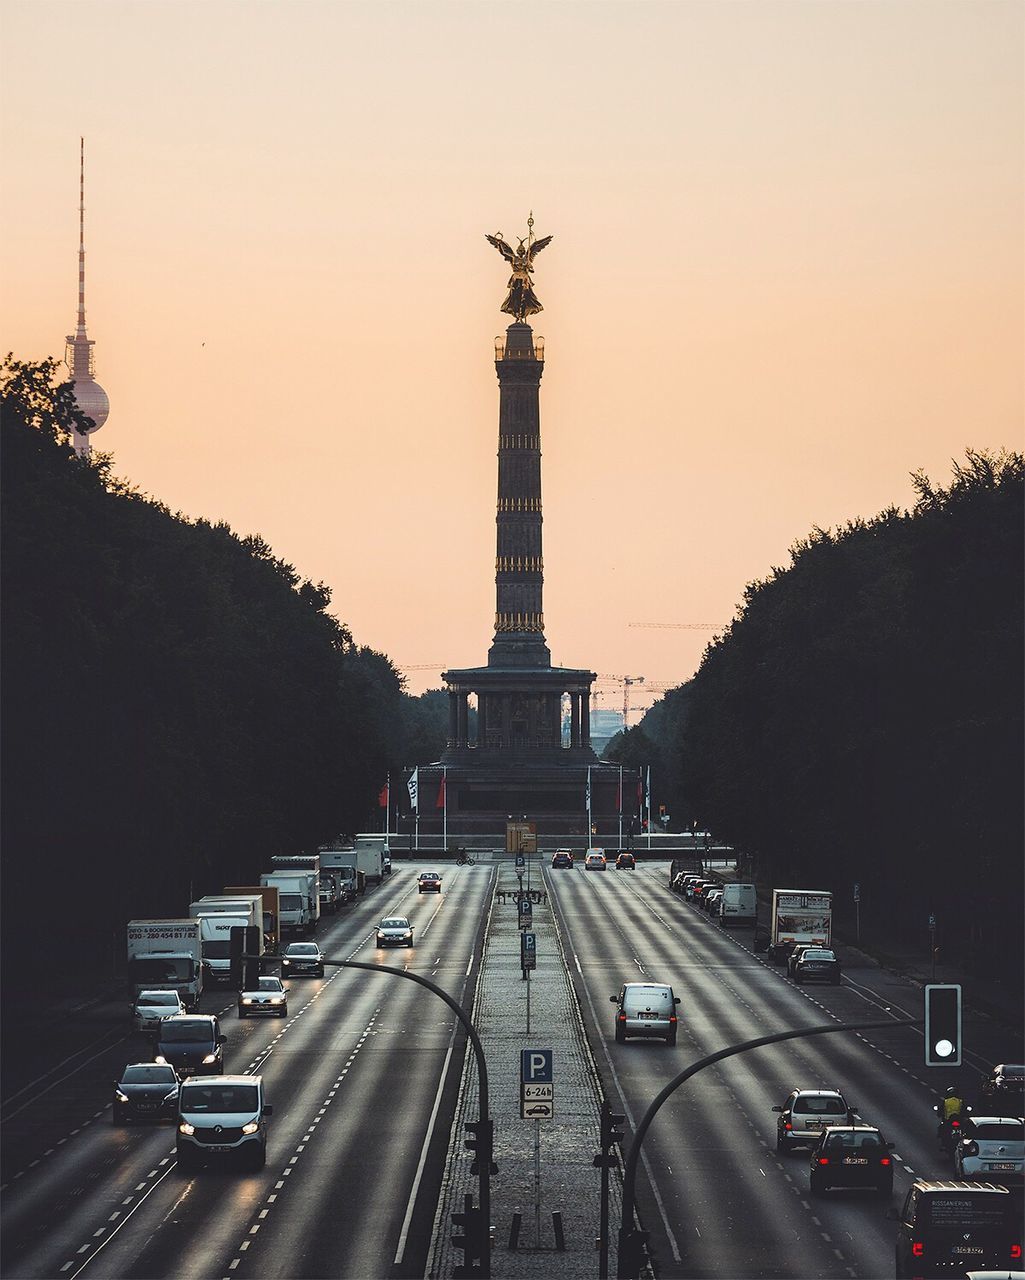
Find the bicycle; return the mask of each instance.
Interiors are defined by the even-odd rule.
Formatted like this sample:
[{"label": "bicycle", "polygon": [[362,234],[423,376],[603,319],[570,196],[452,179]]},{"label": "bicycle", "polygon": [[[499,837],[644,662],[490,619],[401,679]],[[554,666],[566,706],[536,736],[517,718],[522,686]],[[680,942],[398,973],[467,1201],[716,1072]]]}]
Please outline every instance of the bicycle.
[{"label": "bicycle", "polygon": [[468,865],[471,866],[475,865],[475,860],[464,850],[460,850],[457,855],[454,863],[458,866]]}]

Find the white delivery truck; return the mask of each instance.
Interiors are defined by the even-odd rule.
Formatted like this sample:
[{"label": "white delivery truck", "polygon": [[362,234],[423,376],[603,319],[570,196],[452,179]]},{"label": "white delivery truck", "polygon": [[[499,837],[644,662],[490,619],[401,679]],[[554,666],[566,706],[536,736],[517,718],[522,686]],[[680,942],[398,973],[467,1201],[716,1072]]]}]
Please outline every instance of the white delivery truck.
[{"label": "white delivery truck", "polygon": [[279,947],[279,917],[280,913],[279,892],[275,886],[225,886],[224,895],[240,894],[245,896],[259,895],[262,901],[264,944],[265,953],[277,954]]},{"label": "white delivery truck", "polygon": [[188,1011],[196,1010],[203,988],[203,981],[200,922],[194,918],[138,919],[127,923],[127,954],[130,991],[133,1000],[144,990],[176,990]]},{"label": "white delivery truck", "polygon": [[232,928],[254,926],[259,929],[259,952],[263,955],[263,922],[262,899],[256,895],[246,898],[233,899],[213,894],[190,904],[190,911],[200,922],[203,964],[210,982],[230,983],[230,944]]},{"label": "white delivery truck", "polygon": [[368,885],[381,883],[384,875],[384,855],[389,852],[387,841],[384,836],[356,835],[354,846],[356,871],[363,871]]},{"label": "white delivery truck", "polygon": [[299,872],[306,874],[309,878],[309,889],[310,909],[313,921],[312,927],[316,928],[321,916],[319,885],[320,859],[319,854],[306,854],[302,855],[274,855],[271,859],[271,873],[284,872],[288,873]]},{"label": "white delivery truck", "polygon": [[302,871],[263,873],[260,878],[261,885],[277,887],[279,894],[279,918],[280,938],[284,940],[308,935],[313,930],[315,922],[310,903],[310,873]]},{"label": "white delivery truck", "polygon": [[823,890],[787,889],[773,889],[772,896],[768,958],[781,964],[796,946],[813,945],[827,947],[831,946],[832,892]]},{"label": "white delivery truck", "polygon": [[357,880],[354,849],[349,846],[341,849],[321,849],[319,854],[322,872],[325,868],[334,873],[338,880],[342,902],[353,901],[357,895]]},{"label": "white delivery truck", "polygon": [[755,885],[751,883],[728,882],[724,884],[719,904],[718,916],[720,924],[725,928],[731,925],[755,926],[757,922],[757,901]]}]

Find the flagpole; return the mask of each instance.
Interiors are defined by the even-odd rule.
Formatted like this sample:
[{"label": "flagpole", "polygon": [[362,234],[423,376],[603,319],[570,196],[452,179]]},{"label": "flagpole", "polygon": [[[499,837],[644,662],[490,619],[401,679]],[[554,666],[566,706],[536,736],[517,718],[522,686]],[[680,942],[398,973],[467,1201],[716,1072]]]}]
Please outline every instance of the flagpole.
[{"label": "flagpole", "polygon": [[443,782],[442,780],[444,805],[443,810],[443,846],[446,852],[448,848],[447,831],[447,766],[443,766]]},{"label": "flagpole", "polygon": [[651,843],[651,808],[650,785],[650,763],[647,767],[645,796],[647,815],[648,849],[650,853]]},{"label": "flagpole", "polygon": [[620,763],[619,774],[619,846],[622,850],[623,842],[623,767]]},{"label": "flagpole", "polygon": [[390,845],[390,769],[387,774],[386,787],[386,847]]},{"label": "flagpole", "polygon": [[591,805],[591,766],[588,764],[587,773],[587,788],[586,792],[587,806],[587,833],[586,848],[591,848],[592,828]]}]

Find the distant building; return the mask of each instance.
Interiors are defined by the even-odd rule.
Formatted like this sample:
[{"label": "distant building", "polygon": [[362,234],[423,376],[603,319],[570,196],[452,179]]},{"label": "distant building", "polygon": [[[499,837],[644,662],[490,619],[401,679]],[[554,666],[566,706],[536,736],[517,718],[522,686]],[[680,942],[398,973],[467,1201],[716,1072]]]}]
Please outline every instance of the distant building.
[{"label": "distant building", "polygon": [[78,313],[75,333],[67,336],[65,360],[71,376],[76,402],[79,408],[93,423],[84,433],[76,429],[72,433],[72,442],[76,452],[81,456],[88,457],[91,451],[90,436],[105,424],[111,408],[107,394],[95,379],[94,342],[88,338],[86,331],[85,304],[84,194],[84,137],[80,142],[80,227]]},{"label": "distant building", "polygon": [[615,736],[623,731],[624,723],[621,711],[605,710],[592,710],[590,719],[591,725],[591,743],[596,754],[600,757],[609,743]]}]

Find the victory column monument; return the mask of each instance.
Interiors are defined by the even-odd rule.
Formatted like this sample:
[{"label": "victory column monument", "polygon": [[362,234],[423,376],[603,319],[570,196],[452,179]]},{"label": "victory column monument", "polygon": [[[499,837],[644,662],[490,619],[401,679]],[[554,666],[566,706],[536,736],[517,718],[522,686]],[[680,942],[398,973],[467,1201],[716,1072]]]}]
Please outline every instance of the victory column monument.
[{"label": "victory column monument", "polygon": [[[599,764],[590,742],[590,690],[596,674],[590,670],[553,667],[544,635],[541,460],[539,389],[544,367],[543,338],[535,338],[527,318],[544,309],[533,290],[534,259],[553,237],[534,239],[530,217],[527,236],[515,250],[498,234],[486,237],[511,266],[508,293],[501,310],[514,318],[504,336],[495,339],[495,365],[500,391],[496,528],[496,607],[493,638],[485,666],[444,671],[449,699],[448,744],[439,764],[419,768],[419,830],[422,846],[437,849],[444,813],[436,804],[444,775],[447,833],[450,846],[475,836],[503,839],[507,819],[535,821],[539,848],[570,841],[578,848],[588,844],[588,780],[591,817],[597,828],[596,840],[617,841],[619,767]],[[625,820],[638,813],[632,786],[623,802]],[[476,731],[471,734],[468,697],[477,699]],[[563,732],[563,702],[569,697],[569,733]]]}]

